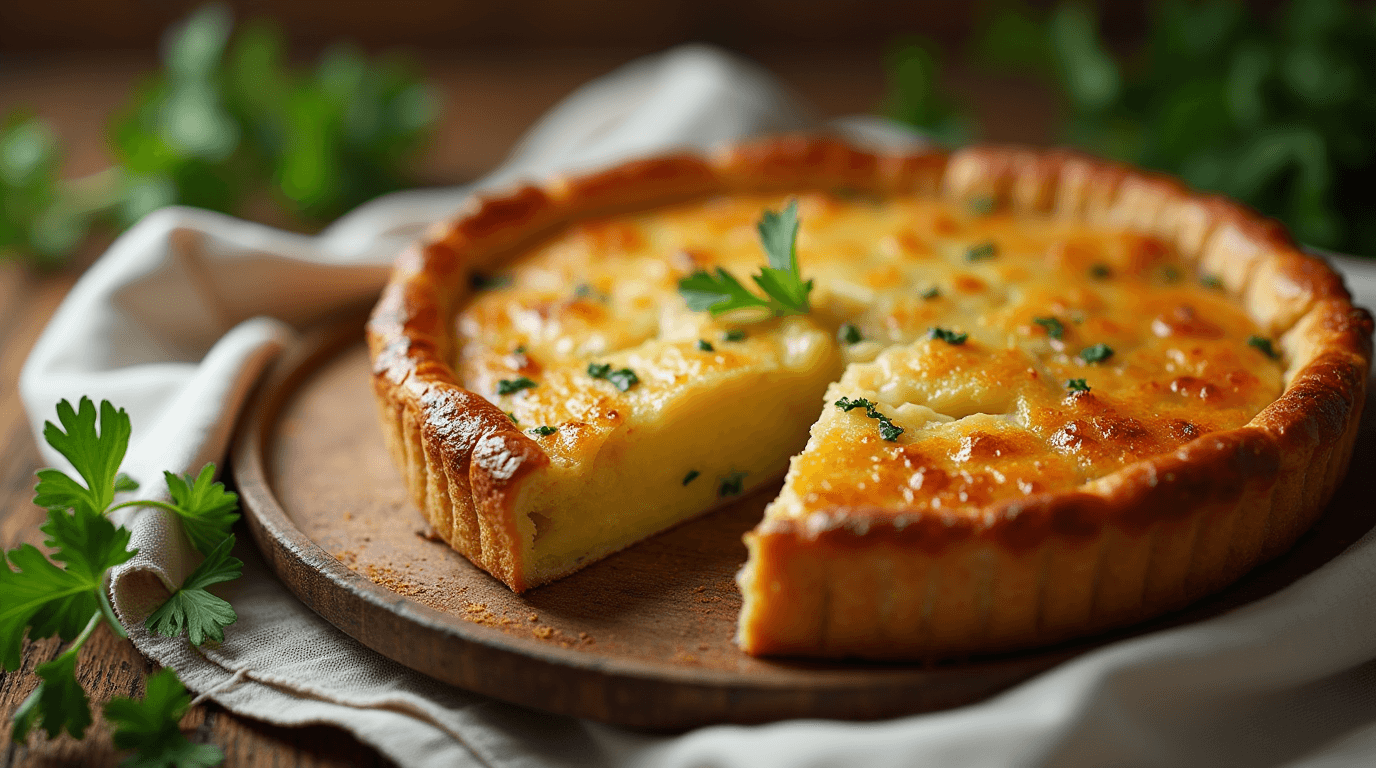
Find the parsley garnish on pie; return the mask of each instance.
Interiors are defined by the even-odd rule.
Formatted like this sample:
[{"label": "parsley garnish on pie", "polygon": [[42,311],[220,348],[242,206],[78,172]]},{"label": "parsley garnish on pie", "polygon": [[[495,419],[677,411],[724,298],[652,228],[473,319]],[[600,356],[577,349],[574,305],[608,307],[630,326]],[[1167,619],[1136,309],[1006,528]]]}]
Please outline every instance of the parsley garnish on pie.
[{"label": "parsley garnish on pie", "polygon": [[1108,265],[1101,263],[1096,263],[1090,267],[1089,273],[1091,277],[1100,280],[1109,279],[1112,275],[1112,270]]},{"label": "parsley garnish on pie", "polygon": [[928,334],[928,338],[941,340],[951,345],[956,346],[964,344],[968,338],[968,333],[957,333],[951,330],[939,327],[934,327],[929,329]]},{"label": "parsley garnish on pie", "polygon": [[940,297],[940,292],[939,287],[933,286],[920,293],[920,297],[925,300],[930,300]]},{"label": "parsley garnish on pie", "polygon": [[743,341],[747,335],[743,329],[733,329],[726,331],[723,335],[723,340],[730,342],[736,342]]},{"label": "parsley garnish on pie", "polygon": [[639,378],[631,369],[627,368],[612,370],[611,364],[603,363],[604,364],[590,363],[586,372],[593,378],[606,380],[613,384],[619,391],[626,392],[634,385],[639,383]]},{"label": "parsley garnish on pie", "polygon": [[782,212],[765,210],[757,226],[761,242],[769,264],[750,277],[766,295],[764,299],[749,290],[727,271],[719,266],[714,273],[699,271],[679,281],[678,288],[690,308],[695,311],[709,311],[714,317],[738,309],[757,307],[768,309],[773,316],[805,314],[810,311],[809,297],[814,281],[801,279],[796,252],[796,240],[799,224],[797,216],[797,200],[792,200]]},{"label": "parsley garnish on pie", "polygon": [[875,403],[865,398],[852,398],[842,397],[834,404],[840,409],[847,412],[857,408],[864,408],[866,416],[879,422],[881,439],[892,442],[904,433],[904,429],[893,424],[889,418],[877,410]]},{"label": "parsley garnish on pie", "polygon": [[968,249],[965,254],[965,260],[968,262],[974,262],[993,259],[997,257],[997,247],[995,243],[991,242],[985,242],[973,246]]},{"label": "parsley garnish on pie", "polygon": [[858,327],[848,322],[841,325],[837,335],[839,340],[849,345],[857,344],[864,339]]},{"label": "parsley garnish on pie", "polygon": [[557,432],[559,428],[547,425],[542,425],[530,429],[527,431],[538,436],[548,436]]},{"label": "parsley garnish on pie", "polygon": [[502,379],[498,381],[497,392],[500,395],[504,395],[513,394],[524,389],[531,389],[539,386],[536,382],[526,377],[522,376],[515,379]]},{"label": "parsley garnish on pie", "polygon": [[992,214],[997,209],[997,201],[992,195],[979,195],[970,199],[967,204],[967,208],[972,215],[981,216]]},{"label": "parsley garnish on pie", "polygon": [[1275,349],[1272,342],[1269,338],[1253,335],[1248,340],[1248,344],[1261,352],[1271,359],[1279,359],[1280,355]]},{"label": "parsley garnish on pie", "polygon": [[1079,379],[1069,379],[1066,383],[1066,388],[1073,392],[1088,392],[1092,389],[1087,384],[1085,379],[1081,378]]},{"label": "parsley garnish on pie", "polygon": [[1087,363],[1097,363],[1102,362],[1111,357],[1114,353],[1113,349],[1104,343],[1099,343],[1081,350],[1079,357]]},{"label": "parsley garnish on pie", "polygon": [[740,495],[743,490],[743,480],[748,473],[741,471],[733,471],[721,479],[718,490],[718,495],[722,497]]},{"label": "parsley garnish on pie", "polygon": [[1046,330],[1048,337],[1059,340],[1063,338],[1065,328],[1061,322],[1056,317],[1037,317],[1032,321]]},{"label": "parsley garnish on pie", "polygon": [[714,348],[712,344],[704,339],[698,339],[697,344],[697,349],[704,352],[713,352]]},{"label": "parsley garnish on pie", "polygon": [[686,486],[687,485],[700,476],[700,472],[694,469],[695,470],[689,470],[682,481],[682,485]]}]

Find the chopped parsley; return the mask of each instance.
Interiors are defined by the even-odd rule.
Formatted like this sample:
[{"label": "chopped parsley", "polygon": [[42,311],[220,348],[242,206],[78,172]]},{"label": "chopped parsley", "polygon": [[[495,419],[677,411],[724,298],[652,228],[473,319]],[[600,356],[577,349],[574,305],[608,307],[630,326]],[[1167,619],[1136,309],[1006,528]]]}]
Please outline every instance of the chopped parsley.
[{"label": "chopped parsley", "polygon": [[925,300],[931,300],[940,297],[940,291],[938,287],[934,285],[921,293],[920,297]]},{"label": "chopped parsley", "polygon": [[497,392],[500,395],[507,395],[516,393],[524,389],[532,389],[538,386],[536,382],[527,377],[522,376],[514,379],[503,379],[498,381]]},{"label": "chopped parsley", "polygon": [[843,411],[848,412],[857,408],[864,408],[866,416],[879,422],[881,439],[891,442],[896,440],[906,430],[893,424],[889,418],[877,410],[876,404],[865,398],[859,398],[851,399],[843,397],[834,404]]},{"label": "chopped parsley", "polygon": [[973,246],[968,249],[965,254],[965,260],[968,262],[974,262],[993,259],[997,257],[997,247],[995,243],[991,242],[985,242]]},{"label": "chopped parsley", "polygon": [[979,216],[989,215],[995,211],[997,207],[997,200],[991,195],[979,195],[970,199],[967,204],[968,209],[971,214]]},{"label": "chopped parsley", "polygon": [[1107,264],[1101,263],[1096,263],[1089,268],[1089,273],[1092,278],[1102,280],[1112,277],[1112,270]]},{"label": "chopped parsley", "polygon": [[525,345],[521,344],[514,348],[513,353],[518,355],[525,354],[527,349]]},{"label": "chopped parsley", "polygon": [[1067,380],[1065,385],[1067,389],[1073,392],[1088,392],[1092,389],[1087,384],[1085,379],[1082,378],[1078,379],[1071,379]]},{"label": "chopped parsley", "polygon": [[508,287],[514,283],[514,278],[511,274],[491,275],[475,272],[470,275],[470,286],[475,290],[488,290]]},{"label": "chopped parsley", "polygon": [[1248,344],[1261,352],[1271,359],[1279,359],[1280,355],[1269,338],[1253,335],[1248,340]]},{"label": "chopped parsley", "polygon": [[513,412],[507,411],[505,413],[513,424],[519,425],[519,421]]},{"label": "chopped parsley", "polygon": [[741,471],[733,471],[721,479],[718,488],[718,495],[721,497],[740,495],[743,490],[743,480],[748,473]]},{"label": "chopped parsley", "polygon": [[709,311],[714,317],[736,309],[759,307],[767,309],[775,316],[805,314],[810,311],[809,295],[814,281],[801,279],[796,250],[796,241],[799,225],[796,200],[792,200],[781,213],[765,209],[758,225],[759,236],[768,261],[751,279],[765,294],[764,299],[752,292],[721,267],[716,268],[715,274],[700,270],[679,281],[677,288],[693,311]]},{"label": "chopped parsley", "polygon": [[605,363],[601,364],[589,363],[587,373],[593,378],[606,380],[613,384],[618,391],[625,392],[639,382],[638,376],[629,368],[613,370],[611,364]]},{"label": "chopped parsley", "polygon": [[1079,357],[1087,363],[1097,363],[1105,361],[1113,355],[1114,351],[1107,345],[1103,343],[1099,343],[1084,349],[1079,353]]},{"label": "chopped parsley", "polygon": [[733,329],[726,331],[723,335],[723,340],[730,342],[738,342],[744,340],[748,334],[742,329]]},{"label": "chopped parsley", "polygon": [[841,325],[837,335],[839,340],[849,345],[857,344],[864,339],[858,327],[848,322]]},{"label": "chopped parsley", "polygon": [[1164,280],[1169,283],[1175,283],[1180,279],[1181,275],[1179,269],[1172,265],[1168,265],[1163,269],[1162,274]]},{"label": "chopped parsley", "polygon": [[951,330],[938,327],[933,327],[928,329],[928,339],[940,339],[951,345],[955,346],[964,344],[968,338],[968,333],[957,333]]},{"label": "chopped parsley", "polygon": [[694,469],[692,469],[686,474],[682,481],[682,485],[686,486],[700,476],[700,472]]},{"label": "chopped parsley", "polygon": [[1034,318],[1033,322],[1043,327],[1046,331],[1049,337],[1058,340],[1063,338],[1065,329],[1062,323],[1056,317],[1040,317]]},{"label": "chopped parsley", "polygon": [[697,339],[697,350],[705,352],[713,352],[714,348],[712,344],[704,339]]},{"label": "chopped parsley", "polygon": [[610,301],[610,296],[597,290],[587,283],[580,283],[575,287],[574,294],[575,299],[586,300],[592,300],[604,303]]},{"label": "chopped parsley", "polygon": [[1220,277],[1216,275],[1209,274],[1201,276],[1199,281],[1202,286],[1209,289],[1220,290],[1224,288],[1224,285]]},{"label": "chopped parsley", "polygon": [[545,425],[534,427],[527,431],[538,436],[548,436],[557,432],[558,428],[553,426]]}]

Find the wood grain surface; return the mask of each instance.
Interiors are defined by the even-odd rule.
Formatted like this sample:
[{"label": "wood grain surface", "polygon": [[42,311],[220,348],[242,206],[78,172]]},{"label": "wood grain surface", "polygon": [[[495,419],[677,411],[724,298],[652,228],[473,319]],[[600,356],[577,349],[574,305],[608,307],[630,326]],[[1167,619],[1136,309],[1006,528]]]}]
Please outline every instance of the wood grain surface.
[{"label": "wood grain surface", "polygon": [[1361,478],[1373,465],[1376,448],[1370,417],[1362,427],[1350,475],[1319,525],[1291,552],[1255,572],[1224,592],[1189,609],[1130,629],[1041,650],[928,665],[772,660],[747,657],[732,642],[741,598],[732,578],[746,557],[739,536],[757,522],[776,486],[646,540],[555,583],[517,595],[429,535],[385,449],[374,408],[367,354],[361,342],[361,317],[346,319],[307,337],[283,358],[251,407],[234,449],[234,471],[253,534],[268,563],[302,600],[337,626],[386,656],[445,681],[516,703],[636,727],[676,729],[717,722],[758,722],[797,717],[870,719],[945,708],[980,700],[1107,642],[1213,616],[1271,593],[1321,565],[1372,527],[1376,512],[1364,499]]}]

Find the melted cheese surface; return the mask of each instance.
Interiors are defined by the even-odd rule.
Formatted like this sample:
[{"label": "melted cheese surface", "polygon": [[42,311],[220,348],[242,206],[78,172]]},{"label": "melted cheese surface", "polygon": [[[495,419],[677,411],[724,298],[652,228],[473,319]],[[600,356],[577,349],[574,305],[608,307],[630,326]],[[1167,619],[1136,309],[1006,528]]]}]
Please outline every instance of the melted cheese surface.
[{"label": "melted cheese surface", "polygon": [[[640,464],[641,470],[617,474],[621,484],[655,481],[625,496],[649,504],[677,504],[700,511],[731,490],[722,480],[747,470],[744,489],[766,480],[779,458],[751,459],[758,452],[794,454],[783,492],[767,514],[790,517],[840,507],[886,510],[976,510],[992,501],[1077,486],[1212,431],[1242,426],[1283,391],[1282,365],[1248,340],[1260,332],[1237,303],[1154,238],[1066,222],[968,210],[938,200],[807,193],[794,196],[730,196],[580,223],[518,257],[458,312],[456,369],[465,386],[488,397],[524,428],[553,427],[532,436],[570,476]],[[809,316],[754,320],[689,311],[676,283],[696,270],[723,267],[745,284],[765,261],[755,227],[763,209],[782,209],[790,197],[799,200],[798,258],[804,278],[815,280]],[[638,382],[625,390],[588,374],[589,363],[633,370]],[[887,441],[866,408],[840,409],[839,399],[864,398],[903,433]],[[501,382],[522,377],[536,385],[500,395]],[[859,329],[859,343],[837,340],[844,322]],[[712,420],[713,413],[729,413],[734,430]],[[957,345],[931,335],[933,327],[949,331]],[[1100,361],[1086,351],[1099,345],[1112,351]],[[657,445],[627,439],[639,430]],[[681,480],[694,472],[707,476],[702,483]]]}]

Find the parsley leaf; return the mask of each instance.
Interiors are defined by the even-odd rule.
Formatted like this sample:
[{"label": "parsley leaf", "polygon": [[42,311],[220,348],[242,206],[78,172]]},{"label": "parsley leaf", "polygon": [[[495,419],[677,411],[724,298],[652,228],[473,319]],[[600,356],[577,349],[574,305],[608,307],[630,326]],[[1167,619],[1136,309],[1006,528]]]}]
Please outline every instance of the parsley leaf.
[{"label": "parsley leaf", "polygon": [[638,376],[629,368],[625,368],[613,371],[610,363],[590,363],[587,369],[588,375],[594,378],[607,380],[621,392],[625,392],[639,382]]},{"label": "parsley leaf", "polygon": [[1089,273],[1092,278],[1099,280],[1109,279],[1112,275],[1112,270],[1107,264],[1097,263],[1090,267]]},{"label": "parsley leaf", "polygon": [[730,329],[723,334],[723,340],[730,342],[739,342],[744,340],[747,336],[746,332],[742,329],[736,328],[738,329]]},{"label": "parsley leaf", "polygon": [[1048,337],[1059,340],[1063,338],[1065,328],[1061,322],[1055,317],[1038,317],[1033,319],[1034,323],[1041,326],[1046,330]]},{"label": "parsley leaf", "polygon": [[503,379],[499,380],[497,388],[497,395],[503,395],[513,394],[522,390],[536,388],[538,384],[527,377],[522,376],[515,379]]},{"label": "parsley leaf", "polygon": [[186,632],[191,643],[198,646],[209,640],[217,643],[224,641],[222,628],[237,621],[237,616],[229,603],[206,590],[207,586],[240,578],[244,562],[229,555],[236,538],[231,535],[222,540],[187,578],[171,598],[150,615],[144,624],[148,630],[169,637]]},{"label": "parsley leaf", "polygon": [[545,425],[534,427],[526,431],[539,436],[548,436],[558,432],[558,428],[553,426]]},{"label": "parsley leaf", "polygon": [[704,339],[698,339],[697,344],[697,350],[705,352],[713,352],[714,348],[712,344]]},{"label": "parsley leaf", "polygon": [[1274,347],[1272,342],[1269,338],[1253,335],[1248,340],[1248,344],[1261,352],[1271,359],[1279,359],[1280,355]]},{"label": "parsley leaf", "polygon": [[715,316],[734,310],[750,307],[770,307],[769,302],[756,296],[743,286],[729,273],[718,266],[715,276],[705,271],[699,271],[679,281],[678,289],[692,311],[709,311]]},{"label": "parsley leaf", "polygon": [[65,569],[57,566],[32,545],[24,545],[0,557],[0,592],[6,598],[0,606],[0,665],[11,670],[18,668],[25,629],[33,639],[57,635],[66,641],[76,637],[94,614],[104,614],[117,632],[123,632],[109,611],[104,593],[104,573],[109,568],[127,561],[137,552],[127,548],[131,533],[98,514],[50,510],[48,522],[41,528],[49,537],[45,543],[55,549],[53,560],[68,564]]},{"label": "parsley leaf", "polygon": [[1087,384],[1085,379],[1081,378],[1079,379],[1069,379],[1066,383],[1066,388],[1073,392],[1089,392],[1090,388]]},{"label": "parsley leaf", "polygon": [[1207,274],[1200,277],[1199,281],[1201,286],[1213,290],[1221,290],[1225,287],[1222,280],[1219,276],[1211,274]]},{"label": "parsley leaf", "polygon": [[23,742],[34,725],[40,722],[49,738],[56,738],[64,729],[75,738],[82,739],[86,729],[91,725],[92,719],[85,692],[75,675],[78,648],[74,647],[51,661],[36,667],[35,673],[43,680],[15,712],[12,733],[13,742]]},{"label": "parsley leaf", "polygon": [[940,295],[940,289],[936,286],[932,286],[921,293],[920,297],[925,300],[932,300],[938,298]]},{"label": "parsley leaf", "polygon": [[848,322],[841,325],[837,335],[839,340],[848,345],[853,345],[862,341],[863,337],[858,327]]},{"label": "parsley leaf", "polygon": [[857,408],[864,408],[866,416],[879,422],[881,438],[886,441],[893,442],[904,433],[904,429],[893,424],[890,418],[878,411],[875,403],[865,398],[857,398],[851,399],[843,396],[834,404],[843,411],[848,412]]},{"label": "parsley leaf", "polygon": [[974,262],[988,260],[996,258],[998,254],[996,244],[992,242],[985,242],[973,246],[968,249],[965,254],[965,260],[968,262]]},{"label": "parsley leaf", "polygon": [[220,749],[213,745],[191,743],[181,732],[179,724],[193,700],[172,669],[165,669],[147,678],[143,701],[120,697],[113,699],[105,706],[104,714],[116,727],[113,737],[114,744],[121,749],[133,749],[137,752],[121,764],[126,768],[209,768],[218,764],[225,758]]},{"label": "parsley leaf", "polygon": [[1079,353],[1079,357],[1087,363],[1097,363],[1102,362],[1111,357],[1114,353],[1113,349],[1104,343],[1099,343],[1084,349]]},{"label": "parsley leaf", "polygon": [[986,216],[992,214],[997,208],[997,199],[991,195],[978,195],[969,199],[967,203],[967,209],[971,215],[980,216]]},{"label": "parsley leaf", "polygon": [[44,434],[45,441],[67,459],[85,482],[85,488],[60,470],[48,469],[39,471],[34,503],[45,508],[81,508],[100,515],[113,503],[119,466],[126,452],[131,431],[129,416],[123,409],[116,409],[107,401],[101,401],[99,417],[100,430],[97,434],[97,408],[89,398],[82,397],[76,410],[64,399],[56,406],[61,427],[45,421]]},{"label": "parsley leaf", "polygon": [[718,491],[719,497],[723,497],[740,495],[743,491],[743,481],[748,473],[743,471],[733,471],[720,480]]},{"label": "parsley leaf", "polygon": [[938,327],[929,328],[928,335],[928,339],[939,339],[951,345],[956,346],[964,344],[968,338],[968,333],[957,333],[951,330]]},{"label": "parsley leaf", "polygon": [[226,491],[223,483],[213,482],[215,463],[207,463],[194,481],[189,474],[184,478],[170,472],[164,472],[168,490],[187,537],[198,552],[207,554],[229,535],[231,525],[238,519],[238,495]]},{"label": "parsley leaf", "polygon": [[719,266],[714,273],[699,271],[679,281],[679,291],[692,311],[709,311],[714,317],[738,309],[757,307],[768,309],[776,316],[808,313],[810,309],[809,297],[814,281],[802,281],[796,254],[796,238],[798,230],[797,201],[793,200],[780,212],[765,210],[757,226],[768,264],[751,278],[768,298],[761,298],[742,285],[735,277]]},{"label": "parsley leaf", "polygon": [[686,486],[687,485],[700,476],[700,472],[694,469],[690,469],[682,480],[682,485]]}]

